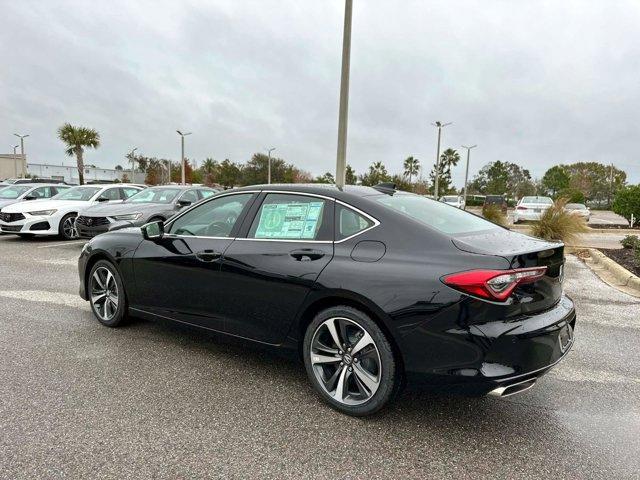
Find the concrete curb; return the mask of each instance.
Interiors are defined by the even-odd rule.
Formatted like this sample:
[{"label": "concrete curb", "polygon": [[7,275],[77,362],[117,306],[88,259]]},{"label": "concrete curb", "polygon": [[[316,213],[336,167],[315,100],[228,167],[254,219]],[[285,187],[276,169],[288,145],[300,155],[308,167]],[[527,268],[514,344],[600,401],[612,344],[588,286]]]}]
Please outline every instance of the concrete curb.
[{"label": "concrete curb", "polygon": [[593,248],[586,248],[590,256],[590,262],[585,261],[598,276],[607,283],[629,294],[640,297],[640,278],[635,275],[631,272],[614,261],[598,250]]}]

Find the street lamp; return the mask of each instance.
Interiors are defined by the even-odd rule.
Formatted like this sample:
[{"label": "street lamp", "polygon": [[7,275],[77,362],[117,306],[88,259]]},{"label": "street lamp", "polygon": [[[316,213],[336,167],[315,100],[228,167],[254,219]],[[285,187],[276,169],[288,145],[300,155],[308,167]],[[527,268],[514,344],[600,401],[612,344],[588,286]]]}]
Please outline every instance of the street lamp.
[{"label": "street lamp", "polygon": [[176,130],[177,132],[181,137],[181,180],[182,186],[186,184],[185,169],[185,165],[184,144],[184,137],[191,134],[191,132],[186,133],[182,133],[180,130]]},{"label": "street lamp", "polygon": [[135,163],[135,155],[134,157],[135,152],[138,148],[139,147],[134,147],[130,153],[131,169],[131,177],[130,182],[134,182],[135,183],[134,173]]},{"label": "street lamp", "polygon": [[23,135],[15,133],[14,134],[14,135],[20,138],[21,154],[23,156],[22,163],[22,177],[24,178],[26,175],[25,169],[26,163],[26,158],[24,158],[25,153],[24,146],[24,138],[29,137],[29,134]]},{"label": "street lamp", "polygon": [[336,167],[336,176],[335,180],[338,187],[343,187],[345,183],[346,165],[347,129],[348,119],[348,108],[349,86],[350,64],[351,36],[352,18],[353,0],[345,0],[345,11],[343,37],[340,96],[338,132],[337,162]]},{"label": "street lamp", "polygon": [[477,147],[477,145],[467,146],[462,145],[462,149],[463,148],[467,149],[467,153],[466,168],[465,172],[464,189],[464,210],[466,210],[467,202],[467,193],[468,175],[469,169],[470,153],[471,149]]},{"label": "street lamp", "polygon": [[20,145],[16,145],[12,146],[13,150],[13,154],[16,155],[16,150],[19,146]]},{"label": "street lamp", "polygon": [[277,148],[274,147],[272,147],[268,149],[268,184],[271,184],[271,152]]},{"label": "street lamp", "polygon": [[441,134],[442,128],[452,124],[452,122],[446,123],[444,124],[439,121],[437,121],[431,125],[438,127],[437,147],[436,166],[435,174],[434,197],[435,200],[439,200],[438,199],[440,164],[440,154]]}]

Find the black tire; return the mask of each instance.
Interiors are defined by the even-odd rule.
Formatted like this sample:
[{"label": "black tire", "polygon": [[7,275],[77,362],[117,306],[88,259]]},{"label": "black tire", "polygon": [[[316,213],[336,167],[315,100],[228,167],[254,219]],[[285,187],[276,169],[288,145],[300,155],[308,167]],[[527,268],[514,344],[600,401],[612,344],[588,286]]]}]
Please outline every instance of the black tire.
[{"label": "black tire", "polygon": [[[324,310],[317,315],[306,329],[303,345],[303,357],[308,377],[319,396],[333,408],[343,413],[353,416],[366,416],[378,412],[391,402],[400,389],[402,375],[389,340],[379,326],[366,314],[354,308],[346,306],[336,306]],[[334,362],[325,364],[314,363],[320,358],[317,352],[311,351],[318,345],[328,345],[327,335],[329,330],[326,326],[328,322],[343,322],[345,320],[349,330],[360,328],[364,333],[356,332],[355,340],[346,343],[347,347],[344,351],[330,354],[342,359],[338,365]],[[358,366],[365,367],[365,362],[372,362],[371,355],[379,360],[379,368],[374,369],[378,373],[370,378],[377,378],[377,389],[368,399],[365,393],[359,398],[349,399],[353,390],[361,391],[364,384],[360,381],[362,369],[356,371]],[[333,394],[325,386],[332,381],[325,382],[322,377],[340,378],[339,369],[346,369],[348,365],[350,373],[346,372],[344,377],[347,395],[339,395],[346,398],[341,401],[336,399],[340,379]],[[363,337],[366,332],[373,341],[366,354],[364,349],[351,357],[352,347],[355,352],[359,334]],[[338,332],[340,339],[351,334]],[[346,401],[362,402],[357,404],[345,404]],[[357,363],[359,354],[362,354],[362,359]],[[324,358],[324,349],[320,356]],[[354,388],[350,391],[349,384]],[[363,389],[368,393],[368,389]]]},{"label": "black tire", "polygon": [[[120,275],[116,267],[110,262],[106,260],[99,260],[92,268],[86,281],[90,305],[93,313],[99,322],[108,327],[118,327],[125,323],[128,318],[128,313],[127,301],[123,283]],[[106,311],[114,314],[112,315],[106,315],[99,302],[94,302],[94,291],[98,291],[91,282],[97,271],[100,277],[104,279],[103,273],[105,268],[111,274],[116,287],[117,306],[113,312],[113,302],[109,302],[111,308]],[[107,281],[108,290],[113,290],[113,284]],[[105,306],[107,302],[105,299]]]},{"label": "black tire", "polygon": [[65,227],[65,223],[71,219],[75,222],[76,216],[77,218],[77,213],[69,213],[63,217],[60,221],[59,226],[59,235],[61,239],[68,240],[73,240],[79,238],[77,232],[74,227],[73,231],[75,231],[75,236],[69,233],[69,232]]}]

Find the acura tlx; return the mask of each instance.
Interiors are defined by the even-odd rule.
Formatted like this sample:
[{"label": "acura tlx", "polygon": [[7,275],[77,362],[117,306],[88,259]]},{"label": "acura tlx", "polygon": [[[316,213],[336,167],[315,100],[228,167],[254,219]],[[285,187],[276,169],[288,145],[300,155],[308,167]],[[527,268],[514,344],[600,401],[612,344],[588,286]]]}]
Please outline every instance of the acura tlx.
[{"label": "acura tlx", "polygon": [[251,186],[218,193],[166,220],[98,235],[85,245],[79,259],[80,295],[89,302],[98,321],[111,328],[120,325],[130,316],[168,319],[293,352],[303,360],[311,384],[322,399],[338,411],[357,416],[372,414],[388,404],[404,384],[475,395],[505,396],[525,391],[570,351],[576,318],[573,302],[563,292],[564,245],[527,236],[504,228],[462,210],[428,198],[396,190],[392,183],[375,187],[296,185]]}]

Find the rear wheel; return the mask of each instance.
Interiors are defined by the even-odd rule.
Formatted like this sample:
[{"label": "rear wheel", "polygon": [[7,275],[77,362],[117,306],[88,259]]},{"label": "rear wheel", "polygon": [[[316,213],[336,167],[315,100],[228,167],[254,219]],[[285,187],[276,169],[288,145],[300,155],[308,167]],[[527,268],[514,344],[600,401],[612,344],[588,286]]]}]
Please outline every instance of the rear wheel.
[{"label": "rear wheel", "polygon": [[116,268],[111,262],[104,260],[99,260],[92,268],[87,283],[89,298],[92,310],[97,319],[105,326],[116,327],[126,320],[126,299],[122,280],[119,273]]},{"label": "rear wheel", "polygon": [[77,213],[71,213],[64,216],[60,222],[59,232],[60,237],[66,240],[78,239],[78,233],[75,226],[75,221],[77,217]]},{"label": "rear wheel", "polygon": [[391,401],[398,389],[400,376],[390,342],[377,324],[362,312],[347,306],[340,306],[327,309],[319,313],[308,327],[305,335],[303,348],[305,365],[309,379],[320,396],[334,408],[344,413],[355,416],[363,416],[372,414],[383,408]]}]

